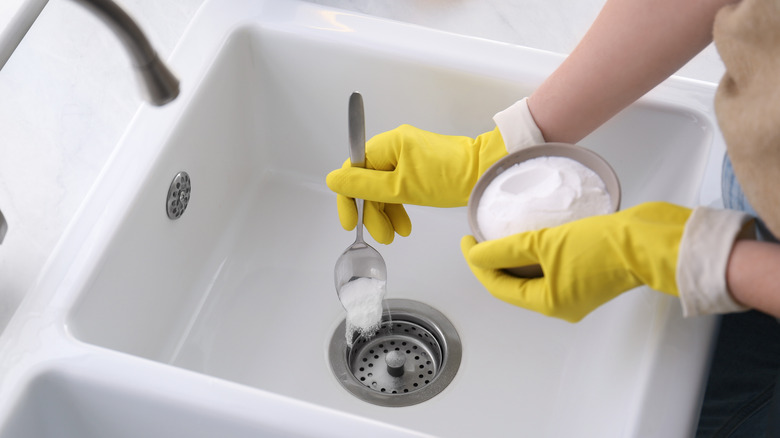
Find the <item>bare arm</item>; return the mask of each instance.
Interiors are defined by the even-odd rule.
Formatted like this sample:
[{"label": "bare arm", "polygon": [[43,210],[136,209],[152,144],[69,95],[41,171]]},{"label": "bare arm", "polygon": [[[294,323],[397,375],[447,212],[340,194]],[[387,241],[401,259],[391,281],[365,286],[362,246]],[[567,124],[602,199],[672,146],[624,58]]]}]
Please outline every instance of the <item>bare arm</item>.
[{"label": "bare arm", "polygon": [[780,244],[771,243],[752,240],[738,240],[732,250],[727,269],[727,284],[734,299],[741,304],[780,318]]},{"label": "bare arm", "polygon": [[722,6],[736,0],[608,0],[592,26],[568,58],[529,98],[529,109],[546,140],[576,143],[609,119],[676,71],[711,42],[714,17]]}]

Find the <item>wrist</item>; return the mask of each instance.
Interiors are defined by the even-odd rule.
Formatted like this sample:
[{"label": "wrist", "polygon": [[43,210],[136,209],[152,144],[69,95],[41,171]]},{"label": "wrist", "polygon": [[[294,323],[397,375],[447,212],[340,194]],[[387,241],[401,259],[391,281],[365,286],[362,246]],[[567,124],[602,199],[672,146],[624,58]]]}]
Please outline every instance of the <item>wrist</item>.
[{"label": "wrist", "polygon": [[776,317],[780,317],[780,295],[776,291],[777,285],[780,280],[780,272],[777,268],[780,263],[780,245],[773,243],[745,239],[736,241],[729,258],[726,276],[729,291],[734,300],[744,306],[758,310]]}]

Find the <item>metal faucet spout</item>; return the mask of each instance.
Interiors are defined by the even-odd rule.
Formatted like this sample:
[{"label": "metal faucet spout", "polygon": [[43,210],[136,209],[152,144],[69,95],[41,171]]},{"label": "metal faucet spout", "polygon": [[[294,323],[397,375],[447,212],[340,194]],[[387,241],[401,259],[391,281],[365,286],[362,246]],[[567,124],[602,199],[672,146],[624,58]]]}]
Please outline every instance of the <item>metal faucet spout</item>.
[{"label": "metal faucet spout", "polygon": [[[179,93],[179,82],[176,77],[159,57],[143,32],[137,24],[125,11],[112,0],[73,0],[89,9],[114,31],[129,53],[133,61],[136,73],[141,83],[143,92],[147,101],[156,106],[161,106],[175,99]],[[1,245],[7,232],[8,225],[1,211],[0,213],[0,243]],[[0,53],[0,70],[10,54],[5,53]]]},{"label": "metal faucet spout", "polygon": [[144,34],[135,21],[119,6],[111,0],[73,0],[86,7],[93,12],[114,31],[127,50],[133,60],[134,67],[147,100],[153,105],[161,106],[175,99],[179,93],[179,81],[166,65],[162,62]]}]

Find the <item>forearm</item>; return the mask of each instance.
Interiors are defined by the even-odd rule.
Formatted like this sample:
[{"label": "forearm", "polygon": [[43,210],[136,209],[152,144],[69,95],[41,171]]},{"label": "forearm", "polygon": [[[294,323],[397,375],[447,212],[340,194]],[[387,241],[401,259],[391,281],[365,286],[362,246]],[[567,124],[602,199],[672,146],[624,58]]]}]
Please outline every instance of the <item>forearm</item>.
[{"label": "forearm", "polygon": [[711,42],[713,21],[716,13],[722,6],[736,0],[608,0],[594,23],[579,44],[565,61],[529,98],[529,109],[547,141],[577,142],[675,72]]},{"label": "forearm", "polygon": [[738,302],[746,306],[780,318],[780,244],[748,240],[738,240],[732,250],[727,269],[727,283],[733,298]]}]

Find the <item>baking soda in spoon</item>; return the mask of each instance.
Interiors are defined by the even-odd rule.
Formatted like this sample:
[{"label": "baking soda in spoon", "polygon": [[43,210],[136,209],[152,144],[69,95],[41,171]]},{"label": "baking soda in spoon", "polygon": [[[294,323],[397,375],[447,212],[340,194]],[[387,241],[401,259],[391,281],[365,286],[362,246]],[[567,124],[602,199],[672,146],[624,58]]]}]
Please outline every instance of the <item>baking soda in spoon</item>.
[{"label": "baking soda in spoon", "polygon": [[356,332],[367,339],[375,335],[381,325],[383,309],[383,302],[386,292],[386,281],[372,278],[358,278],[344,284],[338,293],[343,305],[347,312],[346,321],[346,336],[347,344],[351,347]]}]

